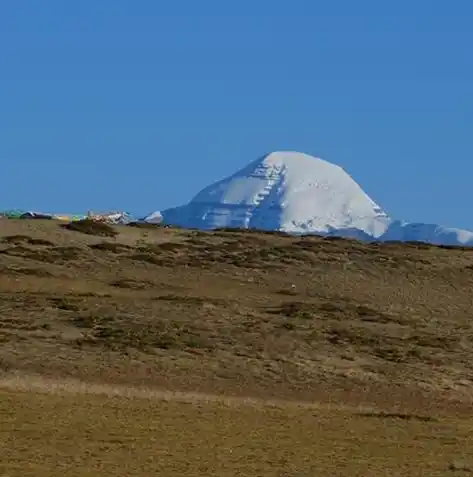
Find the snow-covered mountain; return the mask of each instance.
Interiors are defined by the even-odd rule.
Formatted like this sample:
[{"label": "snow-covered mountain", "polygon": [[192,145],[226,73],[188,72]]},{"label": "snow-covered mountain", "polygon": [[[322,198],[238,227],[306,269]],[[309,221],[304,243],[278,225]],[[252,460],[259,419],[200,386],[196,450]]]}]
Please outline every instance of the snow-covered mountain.
[{"label": "snow-covered mountain", "polygon": [[204,188],[186,205],[165,210],[162,214],[164,223],[188,228],[209,229],[225,227],[277,230],[300,234],[315,233],[324,235],[349,237],[364,240],[379,240],[419,241],[449,245],[473,245],[473,232],[420,223],[409,223],[391,219],[361,188],[342,168],[321,159],[297,152],[272,152],[256,160],[234,174]]},{"label": "snow-covered mountain", "polygon": [[415,223],[411,223],[400,221],[394,221],[380,238],[384,241],[392,240],[401,241],[415,241],[426,242],[439,245],[461,245],[468,246],[473,245],[473,232],[455,228],[449,228],[434,224]]},{"label": "snow-covered mountain", "polygon": [[297,233],[318,232],[329,232],[334,229],[357,229],[365,232],[371,236],[377,237],[384,233],[390,222],[388,217],[377,204],[372,201],[352,178],[340,167],[315,157],[295,152],[273,152],[258,159],[229,177],[207,187],[195,196],[187,205],[163,211],[164,222],[185,227],[208,229],[223,227],[255,228],[266,230],[280,230]]}]

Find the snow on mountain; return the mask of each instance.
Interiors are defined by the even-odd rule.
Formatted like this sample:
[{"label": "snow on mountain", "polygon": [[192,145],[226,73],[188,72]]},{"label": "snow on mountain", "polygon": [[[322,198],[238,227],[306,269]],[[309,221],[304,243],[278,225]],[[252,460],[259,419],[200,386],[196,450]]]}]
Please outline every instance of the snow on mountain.
[{"label": "snow on mountain", "polygon": [[165,223],[191,228],[208,229],[223,227],[254,228],[268,230],[279,230],[296,233],[312,233],[316,232],[330,234],[335,230],[356,230],[373,237],[380,237],[387,229],[391,221],[384,211],[366,195],[359,185],[340,167],[318,158],[296,152],[273,152],[258,159],[234,174],[205,188],[192,199],[189,204],[163,211]]},{"label": "snow on mountain", "polygon": [[163,217],[160,211],[156,211],[149,214],[142,219],[140,219],[144,222],[152,224],[159,224],[163,221]]},{"label": "snow on mountain", "polygon": [[473,232],[455,228],[449,228],[433,224],[415,223],[411,223],[400,221],[393,221],[387,230],[379,239],[385,241],[391,240],[402,241],[413,241],[426,242],[439,245],[464,245],[466,246],[473,245]]},{"label": "snow on mountain", "polygon": [[186,228],[211,229],[225,227],[277,230],[300,234],[308,233],[376,241],[419,241],[442,245],[473,245],[473,232],[431,224],[413,223],[391,219],[360,187],[342,168],[321,159],[297,152],[273,152],[256,160],[234,174],[203,189],[186,205],[166,210],[162,213],[164,223],[181,226]]}]

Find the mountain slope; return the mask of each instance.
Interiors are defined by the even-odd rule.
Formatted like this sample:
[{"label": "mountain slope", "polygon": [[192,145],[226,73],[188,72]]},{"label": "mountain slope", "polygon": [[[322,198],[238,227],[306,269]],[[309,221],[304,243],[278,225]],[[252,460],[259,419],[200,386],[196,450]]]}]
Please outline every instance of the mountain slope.
[{"label": "mountain slope", "polygon": [[203,229],[211,229],[221,227],[255,228],[265,230],[280,230],[298,233],[318,232],[323,233],[330,233],[334,230],[347,229],[359,230],[373,237],[378,237],[384,233],[391,221],[380,207],[369,198],[355,181],[340,167],[318,158],[295,152],[273,152],[258,159],[229,177],[207,187],[195,196],[189,204],[164,211],[163,214],[165,222],[179,226]]}]

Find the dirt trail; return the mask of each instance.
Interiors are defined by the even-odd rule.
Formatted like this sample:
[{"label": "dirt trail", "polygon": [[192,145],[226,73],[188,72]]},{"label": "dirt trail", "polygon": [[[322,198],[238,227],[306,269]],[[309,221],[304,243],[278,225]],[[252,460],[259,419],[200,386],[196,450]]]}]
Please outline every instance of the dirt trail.
[{"label": "dirt trail", "polygon": [[52,379],[37,375],[9,374],[0,377],[0,389],[15,391],[62,395],[100,395],[112,398],[117,397],[131,399],[141,399],[171,401],[187,403],[205,402],[233,406],[247,405],[256,407],[265,406],[273,407],[310,408],[326,408],[335,407],[339,409],[352,409],[352,407],[340,405],[332,406],[326,404],[295,401],[277,400],[269,400],[247,397],[237,397],[216,395],[201,393],[173,391],[154,388],[89,383],[74,379]]}]

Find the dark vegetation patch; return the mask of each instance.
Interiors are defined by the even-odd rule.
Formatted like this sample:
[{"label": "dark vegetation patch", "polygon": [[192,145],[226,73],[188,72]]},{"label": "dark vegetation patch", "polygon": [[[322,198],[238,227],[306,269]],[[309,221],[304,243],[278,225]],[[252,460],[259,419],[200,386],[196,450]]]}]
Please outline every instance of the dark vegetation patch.
[{"label": "dark vegetation patch", "polygon": [[371,418],[388,419],[395,419],[407,421],[432,422],[439,422],[439,420],[433,416],[414,414],[410,413],[392,412],[385,412],[382,411],[378,412],[365,412],[357,413],[358,416]]},{"label": "dark vegetation patch", "polygon": [[43,278],[56,276],[53,273],[44,268],[36,267],[38,268],[28,267],[9,266],[1,267],[0,265],[0,274],[6,275],[27,276],[33,276]]},{"label": "dark vegetation patch", "polygon": [[158,255],[162,254],[166,252],[177,252],[183,250],[188,250],[188,245],[183,243],[175,242],[162,242],[164,243],[148,244],[137,248],[141,252],[154,254]]},{"label": "dark vegetation patch", "polygon": [[469,252],[473,252],[473,246],[469,246],[440,244],[434,244],[426,242],[416,241],[406,241],[388,240],[390,241],[378,242],[374,243],[377,247],[384,248],[391,248],[389,249],[397,248],[403,250],[409,249],[422,250],[430,250],[434,251],[439,249],[459,251]]},{"label": "dark vegetation patch", "polygon": [[64,311],[80,311],[84,305],[80,299],[76,299],[68,297],[59,297],[57,298],[49,298],[48,301],[50,307],[58,309]]},{"label": "dark vegetation patch", "polygon": [[473,252],[473,246],[450,245],[436,245],[436,247],[440,249],[451,250],[467,252]]},{"label": "dark vegetation patch", "polygon": [[403,244],[403,248],[411,248],[419,250],[429,250],[437,248],[437,246],[432,244],[420,241],[406,241],[401,244]]},{"label": "dark vegetation patch", "polygon": [[159,266],[166,266],[172,264],[172,261],[171,263],[167,260],[160,258],[154,254],[150,253],[136,253],[129,255],[128,258],[134,261],[140,262],[144,262],[148,264]]},{"label": "dark vegetation patch", "polygon": [[294,301],[286,302],[278,306],[268,308],[268,312],[272,314],[280,315],[291,318],[316,319],[323,319],[342,320],[348,318],[353,318],[364,322],[389,323],[401,323],[402,321],[398,315],[392,315],[381,311],[366,305],[358,304],[341,298],[330,300],[322,300],[315,303],[307,301],[307,302]]},{"label": "dark vegetation patch", "polygon": [[22,245],[16,245],[0,251],[1,254],[19,257],[40,262],[51,263],[60,263],[80,259],[83,255],[83,250],[78,247],[70,246],[54,247],[46,249],[37,249],[26,247]]},{"label": "dark vegetation patch", "polygon": [[266,235],[286,237],[290,237],[291,235],[285,232],[279,231],[274,231],[262,230],[254,228],[232,227],[221,227],[213,230],[214,232],[221,233],[245,234],[250,235],[254,234],[261,235]]},{"label": "dark vegetation patch", "polygon": [[113,281],[110,285],[117,288],[130,289],[136,290],[152,288],[154,286],[153,282],[145,280],[139,280],[131,278],[124,278]]},{"label": "dark vegetation patch", "polygon": [[344,237],[338,236],[322,236],[322,240],[326,242],[336,242],[355,243],[362,243],[362,242],[353,238]]},{"label": "dark vegetation patch", "polygon": [[194,249],[188,253],[190,259],[192,257],[192,263],[196,265],[214,264],[214,263],[231,265],[236,267],[247,268],[263,268],[269,265],[281,267],[283,264],[308,262],[309,258],[303,251],[283,246],[266,246],[266,247],[250,245],[246,246],[240,242],[233,240],[231,241],[226,241],[220,244],[209,244],[198,249]]},{"label": "dark vegetation patch", "polygon": [[137,349],[144,352],[152,352],[157,349],[168,350],[175,350],[198,349],[210,351],[214,348],[209,339],[202,336],[201,332],[190,325],[176,321],[154,319],[146,324],[137,322],[132,316],[113,316],[87,314],[75,316],[71,321],[74,326],[83,330],[83,337],[75,341],[76,345],[80,347],[89,346],[101,347],[119,351],[125,351],[130,348]]},{"label": "dark vegetation patch", "polygon": [[133,247],[129,246],[125,244],[113,242],[108,242],[104,241],[99,243],[89,245],[89,248],[100,251],[109,252],[117,254],[120,253],[125,252],[133,248]]},{"label": "dark vegetation patch", "polygon": [[142,229],[154,230],[160,228],[164,228],[164,224],[155,224],[144,222],[132,222],[128,224],[126,224],[130,227],[132,227]]},{"label": "dark vegetation patch", "polygon": [[28,236],[22,235],[10,235],[12,236],[7,236],[0,238],[1,242],[8,244],[25,244],[35,246],[54,246],[54,243],[48,240],[39,238],[33,238]]},{"label": "dark vegetation patch", "polygon": [[64,228],[71,231],[79,232],[84,234],[105,237],[116,237],[119,233],[110,225],[102,222],[98,222],[93,220],[87,219],[82,219],[84,220],[74,221],[67,224],[61,225]]},{"label": "dark vegetation patch", "polygon": [[268,314],[278,317],[273,323],[275,327],[298,332],[298,336],[316,348],[324,344],[366,355],[389,362],[400,363],[428,363],[440,365],[448,360],[450,355],[460,353],[463,347],[473,344],[473,333],[468,334],[459,329],[443,327],[420,322],[415,318],[396,313],[387,312],[365,304],[360,304],[346,300],[322,300],[315,302],[289,301],[266,309]]},{"label": "dark vegetation patch", "polygon": [[221,305],[225,303],[224,301],[214,298],[204,296],[188,295],[168,294],[155,297],[155,301],[156,300],[179,303],[187,305],[196,306],[201,306],[207,304],[217,305]]}]

